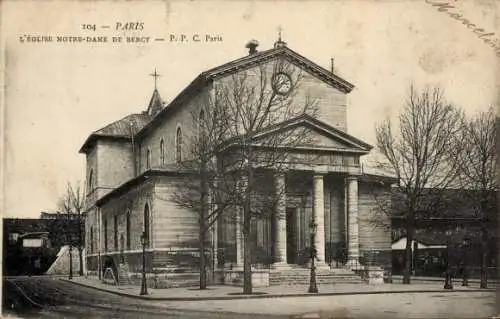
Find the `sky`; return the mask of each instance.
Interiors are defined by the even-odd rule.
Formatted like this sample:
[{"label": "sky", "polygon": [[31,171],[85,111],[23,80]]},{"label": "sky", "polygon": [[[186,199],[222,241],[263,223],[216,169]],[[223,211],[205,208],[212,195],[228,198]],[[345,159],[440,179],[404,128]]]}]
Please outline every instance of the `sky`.
[{"label": "sky", "polygon": [[[41,211],[54,211],[67,184],[85,180],[85,156],[77,152],[90,133],[128,114],[145,110],[154,88],[153,78],[148,75],[156,69],[161,74],[156,85],[163,99],[169,102],[201,72],[247,54],[246,43],[252,39],[259,40],[259,50],[269,49],[277,39],[279,27],[289,47],[323,67],[330,69],[330,59],[334,57],[336,73],[356,86],[348,96],[348,133],[373,145],[375,141],[374,129],[377,122],[396,115],[402,108],[409,85],[437,85],[444,89],[446,98],[472,115],[495,104],[497,96],[497,59],[494,50],[463,24],[425,1],[232,1],[108,1],[1,1],[1,78],[5,84],[1,99],[2,113],[2,213],[4,217],[37,218]],[[494,32],[498,27],[497,13],[498,1],[449,1],[455,8],[449,9],[488,31]],[[56,42],[57,36],[107,37],[107,43]],[[112,42],[112,37],[150,37],[149,42],[143,43]],[[29,38],[50,37],[54,41],[30,42]],[[171,35],[179,39],[183,33],[190,42],[170,41]],[[204,41],[207,35],[220,40],[210,42]],[[126,24],[140,30],[122,30]],[[194,34],[203,41],[192,42]],[[161,37],[165,41],[152,41]]]}]

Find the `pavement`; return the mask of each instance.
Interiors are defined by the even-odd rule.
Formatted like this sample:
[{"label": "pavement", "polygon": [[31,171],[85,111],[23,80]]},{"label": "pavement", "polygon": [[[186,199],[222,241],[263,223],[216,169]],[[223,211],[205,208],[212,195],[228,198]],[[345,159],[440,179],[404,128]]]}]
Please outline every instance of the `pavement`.
[{"label": "pavement", "polygon": [[[412,282],[444,282],[444,277],[438,277],[418,276],[412,276],[411,279]],[[393,282],[398,283],[402,282],[403,276],[399,275],[392,275]],[[468,280],[471,285],[475,285],[478,286],[480,282],[480,279],[474,278],[469,278]],[[500,280],[496,279],[488,279],[488,285],[491,286],[497,286]],[[461,278],[455,278],[453,281],[461,284]]]},{"label": "pavement", "polygon": [[15,297],[27,296],[41,306],[29,317],[46,318],[126,318],[158,318],[247,319],[266,318],[271,319],[314,318],[345,319],[349,318],[366,319],[380,318],[389,319],[418,318],[431,318],[435,319],[448,318],[478,319],[491,318],[495,312],[495,294],[493,289],[478,289],[478,285],[462,288],[456,280],[454,290],[444,290],[440,282],[403,284],[383,284],[379,285],[355,284],[319,285],[320,294],[307,294],[307,286],[284,286],[256,288],[257,295],[241,296],[242,287],[220,286],[212,286],[204,292],[194,288],[149,289],[150,295],[138,297],[140,286],[117,286],[106,285],[93,278],[76,277],[72,280],[42,276],[38,277],[26,277],[4,278],[4,283],[11,283],[11,288],[17,287],[18,295],[12,288],[7,294],[10,298],[13,311],[17,311],[19,317],[26,317]]},{"label": "pavement", "polygon": [[168,288],[160,289],[148,288],[148,295],[139,295],[140,290],[140,286],[132,285],[123,285],[117,286],[103,283],[96,279],[88,277],[74,277],[72,280],[60,279],[71,283],[123,296],[147,300],[184,301],[223,300],[252,299],[294,297],[331,296],[340,295],[359,295],[382,294],[423,293],[432,293],[437,292],[441,293],[458,292],[494,292],[495,288],[479,289],[479,283],[471,282],[468,287],[461,286],[461,280],[454,280],[454,286],[453,290],[447,290],[443,289],[443,281],[433,281],[419,282],[416,280],[411,284],[407,285],[400,283],[397,278],[393,283],[377,284],[318,284],[319,293],[307,293],[308,286],[300,285],[295,286],[291,285],[281,286],[259,287],[253,289],[253,295],[242,295],[242,287],[223,285],[209,286],[204,291],[196,287],[180,288]]}]

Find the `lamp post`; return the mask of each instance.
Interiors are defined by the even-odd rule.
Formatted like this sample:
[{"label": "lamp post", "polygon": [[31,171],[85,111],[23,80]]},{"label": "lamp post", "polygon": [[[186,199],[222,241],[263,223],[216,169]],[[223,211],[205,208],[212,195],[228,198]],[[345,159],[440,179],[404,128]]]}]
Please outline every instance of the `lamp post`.
[{"label": "lamp post", "polygon": [[446,249],[446,259],[445,263],[446,268],[445,273],[445,280],[444,289],[453,289],[453,286],[451,278],[450,269],[450,248],[452,231],[448,229],[445,233],[446,233],[447,242]]},{"label": "lamp post", "polygon": [[315,264],[316,254],[315,240],[317,225],[314,220],[314,215],[311,219],[310,225],[309,226],[310,230],[311,248],[311,263],[310,280],[310,284],[308,292],[311,293],[318,293],[318,290],[316,280],[316,268]]},{"label": "lamp post", "polygon": [[71,280],[73,279],[73,272],[72,265],[73,267],[72,252],[72,245],[71,240],[70,238],[69,249],[69,274],[68,279]]},{"label": "lamp post", "polygon": [[143,232],[141,236],[142,252],[142,275],[141,288],[140,295],[147,295],[148,293],[147,289],[146,272],[146,246],[148,243],[148,239],[145,232]]},{"label": "lamp post", "polygon": [[464,238],[463,243],[463,259],[462,278],[462,286],[469,286],[468,279],[468,272],[467,268],[469,243],[469,239],[468,238]]}]

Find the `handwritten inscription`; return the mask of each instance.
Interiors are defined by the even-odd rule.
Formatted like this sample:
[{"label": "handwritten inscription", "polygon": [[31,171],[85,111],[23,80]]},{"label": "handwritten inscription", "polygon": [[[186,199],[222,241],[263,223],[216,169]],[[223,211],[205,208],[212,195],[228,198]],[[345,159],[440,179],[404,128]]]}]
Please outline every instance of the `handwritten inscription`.
[{"label": "handwritten inscription", "polygon": [[[86,34],[82,35],[63,35],[53,34],[49,35],[27,34],[19,35],[18,39],[20,43],[76,43],[105,44],[109,43],[114,44],[142,44],[156,42],[179,43],[198,43],[203,42],[207,43],[220,42],[224,41],[221,34],[202,34],[195,33],[193,34],[171,33],[165,36],[158,36],[144,35],[145,27],[145,23],[140,21],[130,22],[122,22],[118,21],[113,24],[107,25],[100,25],[89,23],[85,23],[80,25],[81,30]],[[108,34],[119,31],[119,35]]]},{"label": "handwritten inscription", "polygon": [[464,18],[462,14],[455,12],[450,12],[450,9],[455,9],[457,8],[449,3],[438,2],[426,0],[426,3],[430,4],[435,7],[437,7],[439,12],[443,12],[447,14],[452,18],[462,23],[474,33],[483,41],[494,49],[497,56],[500,57],[500,44],[498,38],[495,38],[495,33],[487,31],[475,24]]}]

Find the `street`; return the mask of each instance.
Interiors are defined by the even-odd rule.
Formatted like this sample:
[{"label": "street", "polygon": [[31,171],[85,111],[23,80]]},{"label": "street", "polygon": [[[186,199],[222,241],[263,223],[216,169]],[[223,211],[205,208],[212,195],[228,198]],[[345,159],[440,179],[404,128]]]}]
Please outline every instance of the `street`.
[{"label": "street", "polygon": [[129,297],[124,297],[73,284],[49,277],[11,277],[4,280],[4,315],[12,314],[23,317],[52,318],[182,318],[389,318],[488,318],[494,314],[495,296],[493,291],[475,292],[454,292],[414,293],[324,296],[226,300],[170,301],[143,300]]},{"label": "street", "polygon": [[[26,318],[30,317],[43,318],[135,318],[139,317],[156,318],[255,318],[257,316],[214,313],[204,313],[199,311],[179,310],[169,307],[169,303],[140,300],[120,296],[113,294],[71,284],[58,279],[44,276],[20,277],[3,278],[3,315],[12,315]],[[176,303],[177,308],[187,303]]]}]

